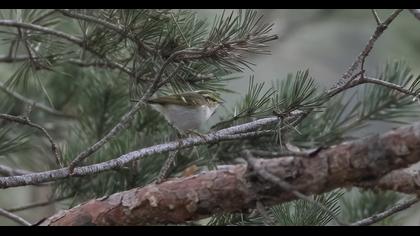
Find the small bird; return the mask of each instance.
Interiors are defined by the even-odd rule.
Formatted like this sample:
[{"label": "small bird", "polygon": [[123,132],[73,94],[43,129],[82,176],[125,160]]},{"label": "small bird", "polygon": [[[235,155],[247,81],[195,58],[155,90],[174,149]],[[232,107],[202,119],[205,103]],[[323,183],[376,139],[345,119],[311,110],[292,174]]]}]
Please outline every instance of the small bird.
[{"label": "small bird", "polygon": [[180,94],[176,94],[149,99],[148,102],[153,108],[161,113],[172,126],[181,131],[190,131],[199,129],[214,113],[218,106],[224,102],[217,93],[205,90],[198,90]]}]

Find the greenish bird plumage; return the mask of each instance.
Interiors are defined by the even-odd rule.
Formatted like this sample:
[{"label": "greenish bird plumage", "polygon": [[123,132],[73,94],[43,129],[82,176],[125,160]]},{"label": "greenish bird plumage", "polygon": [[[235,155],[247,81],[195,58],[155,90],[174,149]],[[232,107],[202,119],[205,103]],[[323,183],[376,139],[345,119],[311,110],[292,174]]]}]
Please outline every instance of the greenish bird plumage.
[{"label": "greenish bird plumage", "polygon": [[215,92],[206,90],[198,90],[196,91],[186,92],[184,93],[158,97],[148,100],[148,103],[156,110],[163,114],[170,124],[181,130],[188,130],[197,129],[210,118],[217,108],[223,101],[220,97],[220,95]]}]

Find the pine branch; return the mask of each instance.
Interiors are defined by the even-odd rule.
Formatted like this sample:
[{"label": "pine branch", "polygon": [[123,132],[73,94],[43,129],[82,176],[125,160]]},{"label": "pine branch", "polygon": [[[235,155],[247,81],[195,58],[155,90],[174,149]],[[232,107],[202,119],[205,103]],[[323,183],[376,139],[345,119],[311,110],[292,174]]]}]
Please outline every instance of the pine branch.
[{"label": "pine branch", "polygon": [[74,116],[72,115],[66,114],[62,112],[43,104],[30,99],[25,97],[20,94],[10,90],[1,82],[0,83],[0,89],[2,90],[9,95],[20,101],[29,105],[32,105],[37,108],[50,114],[61,117],[70,118],[74,118]]},{"label": "pine branch", "polygon": [[376,9],[371,9],[373,15],[376,22],[378,26],[382,24],[382,22],[379,17],[376,11],[374,10]]},{"label": "pine branch", "polygon": [[27,23],[15,21],[16,20],[7,20],[4,19],[0,20],[0,26],[4,26],[11,27],[20,28],[37,31],[47,34],[48,34],[64,39],[77,45],[82,46],[83,44],[83,40],[79,38],[69,34],[60,31],[34,24]]},{"label": "pine branch", "polygon": [[179,51],[172,54],[165,62],[161,67],[158,74],[154,79],[152,83],[142,97],[127,113],[123,115],[119,122],[104,136],[98,141],[96,143],[89,147],[84,151],[78,154],[70,164],[69,169],[70,173],[73,173],[75,167],[81,163],[85,159],[98,150],[104,145],[119,134],[122,130],[126,128],[133,119],[137,112],[144,106],[146,101],[159,89],[159,84],[162,78],[162,76],[167,66],[171,63],[173,59],[179,52]]},{"label": "pine branch", "polygon": [[[160,68],[157,74],[152,83],[142,97],[134,106],[130,111],[123,116],[118,124],[107,134],[103,138],[87,149],[79,154],[70,164],[69,167],[70,173],[72,173],[75,167],[85,159],[89,156],[95,152],[100,148],[106,143],[114,137],[122,130],[123,130],[134,117],[138,110],[140,110],[142,106],[159,88],[166,83],[161,83],[163,75],[168,66],[174,61],[179,60],[192,60],[201,59],[207,57],[213,56],[217,53],[219,49],[224,49],[225,47],[234,48],[236,44],[244,42],[242,41],[236,42],[236,41],[217,46],[212,49],[199,49],[198,53],[193,51],[196,49],[190,49],[177,51],[171,54],[166,60]],[[276,38],[273,36],[267,36],[264,42],[269,41]],[[197,55],[195,56],[189,57],[186,55]]]},{"label": "pine branch", "polygon": [[[207,217],[216,213],[245,211],[247,209],[254,209],[256,201],[261,200],[266,207],[296,199],[296,196],[273,183],[252,177],[244,164],[227,166],[222,169],[201,173],[195,176],[173,179],[157,185],[153,184],[89,201],[79,206],[66,211],[62,211],[46,220],[42,225],[82,225],[86,224],[105,225],[132,225],[178,223],[182,223],[188,220],[195,220]],[[366,181],[380,180],[390,172],[420,161],[420,139],[418,135],[420,131],[420,122],[390,131],[382,135],[343,143],[329,148],[320,152],[312,158],[293,157],[287,158],[263,159],[257,159],[255,168],[265,170],[280,179],[287,179],[288,183],[298,191],[306,195],[327,192],[337,188],[357,185]],[[399,187],[388,185],[389,190]],[[103,214],[97,212],[108,212]]]},{"label": "pine branch", "polygon": [[104,20],[102,20],[97,17],[95,17],[79,13],[71,12],[71,11],[67,9],[59,10],[61,9],[57,9],[55,10],[59,12],[66,16],[73,18],[95,23],[105,27],[105,28],[110,29],[116,32],[125,37],[127,37],[134,41],[137,44],[149,52],[154,53],[155,50],[146,45],[137,39],[130,35],[130,33],[119,27],[118,26]]},{"label": "pine branch", "polygon": [[131,72],[122,65],[119,64],[106,58],[106,56],[102,55],[91,47],[87,47],[84,40],[69,34],[56,30],[55,30],[45,27],[33,24],[26,23],[14,21],[15,20],[0,20],[0,26],[16,27],[17,29],[23,28],[25,29],[38,31],[47,34],[53,35],[55,36],[66,40],[77,45],[82,48],[87,50],[99,58],[106,61],[108,63],[126,73],[132,74]]},{"label": "pine branch", "polygon": [[23,117],[15,116],[7,114],[0,114],[0,119],[8,120],[9,121],[14,122],[32,127],[37,129],[40,130],[49,141],[51,145],[51,149],[56,160],[56,163],[60,166],[62,166],[61,154],[59,149],[58,147],[51,136],[46,129],[38,124],[31,122],[28,117]]},{"label": "pine branch", "polygon": [[[64,62],[66,62],[82,67],[97,67],[101,68],[118,69],[123,72],[129,75],[132,75],[131,71],[126,68],[122,65],[116,62],[111,63],[110,61],[100,62],[102,61],[92,62],[85,62],[79,59],[69,58],[70,59],[65,59]],[[3,55],[5,56],[0,56],[0,63],[7,63],[20,62],[25,61],[31,59],[41,59],[38,57],[34,57],[30,58],[29,56],[25,55],[15,55],[17,56]],[[44,58],[52,58],[60,55],[51,55],[46,57]],[[144,80],[143,78],[139,78],[140,80]],[[147,82],[151,82],[146,80],[145,80]]]},{"label": "pine branch", "polygon": [[358,221],[351,224],[353,226],[364,226],[371,225],[380,221],[394,214],[404,210],[410,207],[414,204],[420,201],[419,200],[418,198],[414,198],[406,201],[402,203],[398,204],[383,212],[374,215],[364,219]]}]

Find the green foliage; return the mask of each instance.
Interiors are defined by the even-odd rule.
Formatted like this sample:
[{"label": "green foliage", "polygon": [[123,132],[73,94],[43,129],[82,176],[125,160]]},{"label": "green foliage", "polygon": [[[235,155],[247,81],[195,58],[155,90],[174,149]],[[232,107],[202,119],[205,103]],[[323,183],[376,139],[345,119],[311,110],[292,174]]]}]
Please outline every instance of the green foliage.
[{"label": "green foliage", "polygon": [[[314,147],[324,145],[331,145],[342,141],[351,138],[350,134],[366,126],[368,122],[377,121],[395,123],[406,123],[407,120],[415,118],[420,115],[420,111],[415,98],[397,91],[390,90],[390,88],[373,84],[363,84],[361,93],[355,92],[347,98],[344,97],[352,91],[347,91],[341,95],[334,97],[328,101],[320,112],[314,112],[308,115],[296,128],[300,132],[294,134],[292,138],[294,141],[306,147]],[[403,62],[397,61],[392,63],[388,63],[383,70],[377,77],[378,79],[390,82],[407,88],[414,92],[418,90],[418,83],[420,77],[412,74],[411,69]]]},{"label": "green foliage", "polygon": [[[298,200],[286,203],[272,207],[270,210],[277,225],[314,226],[326,225],[333,220],[333,216],[328,212],[320,208],[316,205],[310,202],[303,200]],[[333,213],[337,216],[340,213],[341,209],[339,202],[344,192],[340,190],[336,190],[331,192],[319,195],[314,196],[313,200],[323,205]]]},{"label": "green foliage", "polygon": [[[413,97],[408,96],[396,91],[392,91],[387,87],[371,85],[366,85],[359,103],[360,105],[359,120],[365,120],[365,119],[382,121],[396,123],[406,123],[404,120],[417,117],[419,114],[418,104],[415,103]],[[412,91],[418,91],[418,85],[420,78],[420,76],[415,76],[411,73],[411,69],[404,62],[396,61],[396,62],[387,64],[382,72],[378,75],[378,79],[394,83],[404,87],[408,87]]]},{"label": "green foliage", "polygon": [[[226,86],[230,80],[241,78],[245,69],[252,69],[253,63],[246,58],[250,53],[265,54],[269,53],[267,42],[274,40],[277,36],[271,34],[272,25],[263,23],[262,18],[255,10],[225,11],[212,22],[198,19],[196,14],[188,10],[130,9],[105,9],[101,10],[71,10],[70,12],[93,18],[114,26],[117,31],[95,21],[77,19],[54,10],[0,10],[0,18],[35,24],[60,30],[80,39],[83,43],[72,43],[65,39],[33,30],[2,27],[0,34],[3,44],[9,47],[8,55],[12,57],[26,56],[13,67],[13,72],[5,83],[8,88],[38,102],[48,104],[61,111],[78,117],[70,121],[52,116],[35,109],[30,118],[46,126],[52,121],[58,125],[52,129],[54,138],[58,137],[65,165],[69,164],[81,152],[106,135],[132,107],[134,102],[143,96],[155,78],[160,77],[165,84],[160,84],[155,96],[197,90],[211,90],[220,93],[232,93]],[[182,176],[185,169],[194,166],[205,170],[214,168],[219,164],[231,163],[243,148],[282,151],[276,139],[281,136],[288,142],[303,148],[310,148],[334,144],[350,138],[349,134],[365,126],[371,121],[401,122],[419,116],[417,99],[378,85],[365,84],[361,93],[346,92],[331,98],[320,90],[307,69],[275,81],[270,88],[250,76],[247,93],[232,107],[215,127],[220,128],[243,123],[259,118],[276,115],[285,118],[295,111],[305,112],[303,116],[289,122],[284,122],[260,128],[274,132],[270,135],[201,146],[180,151],[170,177]],[[146,185],[154,181],[167,157],[167,153],[147,157],[115,170],[81,178],[70,178],[58,181],[55,185],[55,196],[73,196],[72,206],[92,198]],[[130,128],[126,129],[86,160],[83,164],[92,164],[114,159],[128,152],[156,144],[174,140],[174,132],[162,115],[145,105],[132,121]],[[309,202],[298,200],[268,208],[268,214],[274,219],[275,225],[326,225],[332,222],[331,215]],[[370,195],[363,193],[357,201],[346,201],[344,205],[349,222],[386,209],[398,199],[393,195]],[[400,85],[415,93],[420,93],[420,77],[412,74],[410,68],[402,62],[388,63],[376,78]],[[7,155],[23,150],[29,139],[27,133],[30,128],[0,123],[0,155]],[[213,217],[209,225],[261,225],[264,221],[257,211],[245,213],[225,214]],[[339,200],[344,192],[339,190],[313,197],[314,201],[321,203],[336,214],[340,212]],[[4,113],[21,114],[23,105],[13,99],[9,99],[0,107]],[[367,209],[361,213],[357,209]]]},{"label": "green foliage", "polygon": [[[303,200],[296,200],[293,201],[269,207],[267,211],[268,216],[274,221],[273,225],[292,226],[317,226],[326,225],[334,219],[329,213],[310,202]],[[264,220],[261,215],[255,212],[246,214],[244,213],[236,213],[217,215],[211,218],[207,225],[262,225]],[[340,204],[340,200],[344,192],[340,190],[336,190],[331,192],[314,196],[313,200],[323,205],[336,215],[339,215],[341,210]]]},{"label": "green foliage", "polygon": [[286,80],[276,80],[274,87],[276,91],[272,102],[274,107],[274,111],[278,114],[283,114],[285,115],[294,110],[299,109],[303,111],[306,110],[318,107],[322,104],[322,100],[318,94],[317,87],[313,78],[309,76],[309,69],[304,71],[299,71],[294,75],[288,74]]},{"label": "green foliage", "polygon": [[[5,156],[9,156],[10,154],[26,150],[29,146],[29,136],[31,135],[31,131],[27,129],[22,129],[21,125],[13,123],[9,121],[0,119],[0,156],[4,157]],[[2,94],[0,96],[0,113],[13,113],[15,108],[17,104],[12,100],[7,98],[6,95]]]},{"label": "green foliage", "polygon": [[[0,127],[0,156],[4,156],[12,153],[24,150],[26,148],[28,148],[27,144],[29,140],[28,138],[28,134],[23,133],[15,135],[11,127],[7,128],[2,127],[1,129]],[[16,126],[12,128],[16,129]]]}]

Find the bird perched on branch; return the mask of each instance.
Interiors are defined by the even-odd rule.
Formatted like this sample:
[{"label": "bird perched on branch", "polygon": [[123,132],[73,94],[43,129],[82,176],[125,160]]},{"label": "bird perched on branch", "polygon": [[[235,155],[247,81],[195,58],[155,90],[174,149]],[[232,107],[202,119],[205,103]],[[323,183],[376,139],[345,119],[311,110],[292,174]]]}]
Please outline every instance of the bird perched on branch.
[{"label": "bird perched on branch", "polygon": [[153,108],[163,114],[167,121],[179,131],[183,132],[186,131],[191,131],[199,129],[214,113],[218,106],[223,103],[223,101],[216,92],[204,90],[193,91],[184,93],[165,96],[149,99],[148,102]]}]

